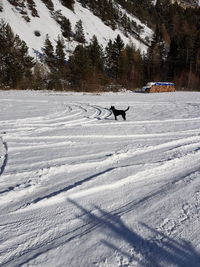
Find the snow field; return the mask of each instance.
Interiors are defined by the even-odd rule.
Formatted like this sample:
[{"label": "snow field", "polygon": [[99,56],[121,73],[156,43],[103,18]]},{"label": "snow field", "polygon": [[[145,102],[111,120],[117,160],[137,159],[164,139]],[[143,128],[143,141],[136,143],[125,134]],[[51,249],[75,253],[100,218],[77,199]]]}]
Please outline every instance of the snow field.
[{"label": "snow field", "polygon": [[[199,221],[200,187],[199,177],[200,149],[200,94],[183,92],[155,94],[140,94],[131,92],[99,94],[35,92],[29,91],[0,91],[0,122],[1,126],[0,135],[0,241],[0,262],[2,266],[121,266],[198,266],[200,259]],[[115,120],[109,109],[111,104],[120,109],[131,108],[127,113],[127,122],[121,119]]]}]

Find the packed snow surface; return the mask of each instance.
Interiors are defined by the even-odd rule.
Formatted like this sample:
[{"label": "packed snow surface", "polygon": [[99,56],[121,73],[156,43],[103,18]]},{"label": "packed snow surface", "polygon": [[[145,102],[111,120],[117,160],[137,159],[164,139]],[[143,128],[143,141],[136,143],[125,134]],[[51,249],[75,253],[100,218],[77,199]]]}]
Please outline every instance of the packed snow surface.
[{"label": "packed snow surface", "polygon": [[[28,91],[0,91],[0,98],[0,245],[0,266],[59,266],[82,267],[99,266],[103,267],[154,266],[199,266],[200,258],[200,92],[183,92],[152,94],[142,94],[130,92],[97,94],[36,92]],[[115,121],[109,109],[112,104],[119,109],[125,109],[130,106],[125,122],[120,117]]]}]

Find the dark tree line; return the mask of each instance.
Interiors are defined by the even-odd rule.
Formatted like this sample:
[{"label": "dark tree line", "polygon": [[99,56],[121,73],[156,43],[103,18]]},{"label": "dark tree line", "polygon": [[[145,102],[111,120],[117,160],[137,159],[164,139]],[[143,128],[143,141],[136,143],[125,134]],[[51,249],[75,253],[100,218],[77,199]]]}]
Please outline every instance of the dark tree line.
[{"label": "dark tree line", "polygon": [[[113,41],[109,40],[105,48],[100,45],[95,34],[87,45],[81,38],[83,33],[81,30],[79,38],[77,32],[77,40],[79,43],[71,55],[67,56],[64,40],[58,36],[54,46],[47,35],[42,49],[43,53],[43,59],[41,63],[35,62],[28,54],[28,49],[25,43],[19,39],[18,35],[14,35],[9,25],[2,22],[0,29],[0,39],[1,43],[0,52],[0,81],[1,85],[17,88],[25,87],[37,89],[73,90],[88,91],[118,89],[119,85],[131,89],[140,87],[149,81],[175,81],[178,87],[197,89],[199,85],[200,58],[200,53],[199,38],[195,39],[195,45],[191,51],[188,47],[188,39],[182,39],[181,43],[177,43],[177,39],[173,39],[168,46],[161,36],[161,28],[157,27],[154,34],[146,55],[141,55],[139,51],[132,45],[125,45],[119,34]],[[180,49],[179,45],[183,46],[187,43],[186,49]]]},{"label": "dark tree line", "polygon": [[[79,44],[71,55],[68,60],[63,60],[64,75],[62,79],[66,80],[71,87],[78,90],[96,90],[110,88],[108,84],[116,84],[128,88],[138,88],[150,81],[166,81],[175,82],[177,89],[198,89],[200,85],[200,36],[196,37],[191,49],[190,44],[191,40],[184,37],[180,39],[173,38],[168,45],[163,39],[161,32],[163,28],[157,27],[154,34],[146,55],[141,55],[140,51],[135,49],[134,45],[124,45],[124,44],[119,34],[114,41],[109,40],[104,50],[94,35],[89,44]],[[65,49],[63,45],[63,57],[65,53]],[[55,63],[54,67],[58,65]]]},{"label": "dark tree line", "polygon": [[79,90],[104,90],[108,89],[110,84],[119,85],[129,87],[137,87],[141,85],[143,81],[142,72],[143,66],[142,57],[139,52],[132,46],[125,46],[119,34],[114,41],[110,40],[104,50],[99,43],[96,36],[94,35],[88,45],[84,44],[80,41],[73,52],[67,60],[66,59],[65,49],[64,45],[59,45],[61,41],[60,39],[57,40],[55,50],[47,35],[43,49],[44,55],[44,61],[48,66],[49,70],[48,83],[48,88],[53,88],[51,85],[54,85],[54,88],[64,88]]}]

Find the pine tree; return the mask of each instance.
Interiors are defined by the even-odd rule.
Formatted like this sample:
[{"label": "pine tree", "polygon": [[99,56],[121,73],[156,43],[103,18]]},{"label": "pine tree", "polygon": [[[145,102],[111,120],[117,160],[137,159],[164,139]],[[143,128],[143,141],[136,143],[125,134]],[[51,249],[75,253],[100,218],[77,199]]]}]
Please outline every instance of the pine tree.
[{"label": "pine tree", "polygon": [[38,10],[37,12],[36,6],[34,0],[27,0],[27,2],[28,6],[31,11],[33,17],[39,17]]},{"label": "pine tree", "polygon": [[47,84],[48,72],[46,67],[43,63],[39,62],[36,62],[36,63],[33,70],[33,81],[32,85],[33,89],[37,90],[41,90],[45,88]]},{"label": "pine tree", "polygon": [[31,80],[32,71],[31,71],[35,63],[34,62],[33,58],[28,55],[28,47],[24,41],[20,40],[19,36],[15,35],[12,31],[11,27],[7,24],[1,21],[0,26],[0,44],[1,42],[0,51],[0,78],[2,83],[12,86],[14,88],[18,87],[23,82],[27,79]]},{"label": "pine tree", "polygon": [[90,43],[87,48],[89,53],[90,58],[93,66],[97,69],[101,71],[103,70],[103,50],[101,46],[99,44],[96,36],[94,35],[92,38]]},{"label": "pine tree", "polygon": [[53,0],[42,0],[43,3],[44,1],[44,3],[49,10],[52,11],[54,10],[54,5],[52,1]]},{"label": "pine tree", "polygon": [[115,74],[114,76],[114,65],[113,54],[114,46],[112,40],[110,39],[106,47],[105,48],[105,56],[104,60],[105,70],[108,76],[114,78]]},{"label": "pine tree", "polygon": [[55,57],[54,48],[50,40],[48,35],[46,35],[46,38],[44,44],[44,48],[43,46],[42,50],[44,53],[44,62],[47,64],[51,71],[54,71],[55,69],[55,59],[56,61]]},{"label": "pine tree", "polygon": [[164,62],[166,58],[166,52],[164,42],[162,39],[161,30],[159,26],[157,25],[155,32],[152,38],[152,41],[147,53],[147,67],[148,79],[151,80],[161,80],[164,78],[165,74],[164,66]]},{"label": "pine tree", "polygon": [[167,65],[168,71],[167,75],[169,79],[170,80],[174,80],[174,78],[176,75],[178,59],[178,48],[177,39],[175,38],[174,37],[171,41],[169,50],[167,60]]},{"label": "pine tree", "polygon": [[64,78],[66,72],[65,69],[66,71],[65,65],[66,67],[65,60],[65,53],[64,48],[65,50],[64,40],[59,37],[58,38],[56,42],[55,60],[55,67],[56,67],[60,78]]},{"label": "pine tree", "polygon": [[196,34],[196,36],[194,44],[194,54],[193,52],[194,60],[194,71],[197,76],[200,77],[200,29],[199,29]]},{"label": "pine tree", "polygon": [[105,79],[104,80],[105,75],[103,73],[103,63],[104,65],[103,58],[103,51],[102,46],[99,45],[98,41],[96,36],[94,35],[92,38],[90,44],[85,48],[87,49],[91,64],[92,71],[91,74],[91,82],[93,85],[94,91],[95,89],[99,90],[99,86],[103,83],[104,83]]},{"label": "pine tree", "polygon": [[88,52],[88,49],[82,46],[83,45],[78,45],[75,49],[72,56],[69,59],[70,77],[70,81],[73,87],[78,88],[83,91],[84,90],[85,90],[87,84],[90,80],[91,79],[92,65]]},{"label": "pine tree", "polygon": [[76,41],[83,44],[86,42],[85,39],[83,27],[82,22],[80,19],[76,24],[75,27],[75,33],[74,37],[75,41]]},{"label": "pine tree", "polygon": [[73,0],[61,0],[61,3],[66,7],[72,10],[74,9],[74,5],[75,1]]},{"label": "pine tree", "polygon": [[116,39],[115,39],[113,44],[112,59],[113,63],[112,66],[113,64],[112,70],[115,79],[118,79],[120,75],[120,60],[121,52],[124,46],[124,43],[121,38],[120,35],[117,35]]},{"label": "pine tree", "polygon": [[126,49],[120,51],[119,59],[118,62],[119,60],[118,73],[118,77],[119,81],[123,86],[127,86],[128,84],[128,77],[129,65],[127,53]]},{"label": "pine tree", "polygon": [[72,30],[70,20],[64,17],[62,17],[60,24],[61,24],[61,28],[63,36],[69,40],[70,40],[70,39],[72,36]]},{"label": "pine tree", "polygon": [[117,52],[119,56],[121,50],[123,49],[124,45],[124,43],[119,34],[118,34],[114,42],[114,46],[116,50],[116,54]]}]

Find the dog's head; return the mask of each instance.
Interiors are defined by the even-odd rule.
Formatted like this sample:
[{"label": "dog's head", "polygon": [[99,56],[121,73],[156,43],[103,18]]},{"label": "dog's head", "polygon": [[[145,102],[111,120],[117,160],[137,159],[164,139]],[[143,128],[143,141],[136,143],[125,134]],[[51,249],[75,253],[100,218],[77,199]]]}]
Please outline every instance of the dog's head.
[{"label": "dog's head", "polygon": [[115,108],[116,107],[112,106],[111,105],[110,110],[114,111],[112,110],[115,110]]}]

